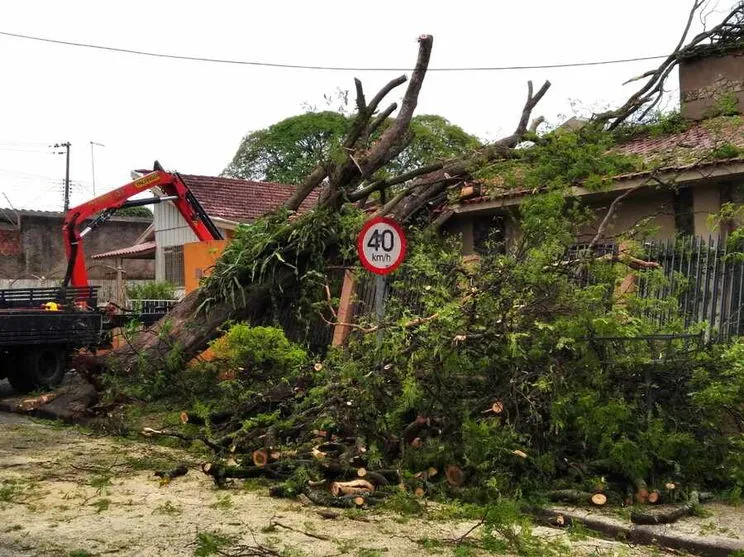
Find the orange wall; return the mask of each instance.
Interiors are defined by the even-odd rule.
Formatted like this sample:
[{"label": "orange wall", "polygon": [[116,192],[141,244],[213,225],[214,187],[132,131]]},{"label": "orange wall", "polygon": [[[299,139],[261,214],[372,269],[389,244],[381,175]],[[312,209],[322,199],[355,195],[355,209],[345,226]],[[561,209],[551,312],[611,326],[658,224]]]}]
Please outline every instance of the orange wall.
[{"label": "orange wall", "polygon": [[196,242],[184,244],[184,265],[185,293],[187,294],[199,287],[201,278],[210,274],[213,266],[222,253],[228,240],[213,240],[211,241]]}]

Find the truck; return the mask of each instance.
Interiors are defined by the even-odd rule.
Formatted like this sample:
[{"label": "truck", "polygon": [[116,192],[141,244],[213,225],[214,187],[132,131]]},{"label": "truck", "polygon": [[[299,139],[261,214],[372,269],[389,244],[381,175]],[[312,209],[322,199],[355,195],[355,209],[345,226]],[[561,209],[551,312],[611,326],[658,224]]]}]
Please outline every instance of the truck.
[{"label": "truck", "polygon": [[[71,209],[65,215],[62,232],[67,260],[66,273],[59,287],[47,288],[0,289],[0,379],[7,378],[13,388],[21,392],[53,388],[62,381],[74,353],[82,349],[94,351],[110,347],[111,331],[133,319],[148,324],[163,316],[163,312],[136,313],[128,311],[113,303],[100,304],[97,295],[98,288],[90,284],[84,254],[83,239],[121,209],[172,201],[200,241],[223,239],[222,235],[178,173],[165,171],[157,160],[152,171],[127,184]],[[155,196],[142,199],[130,199],[149,190],[158,192]]]}]

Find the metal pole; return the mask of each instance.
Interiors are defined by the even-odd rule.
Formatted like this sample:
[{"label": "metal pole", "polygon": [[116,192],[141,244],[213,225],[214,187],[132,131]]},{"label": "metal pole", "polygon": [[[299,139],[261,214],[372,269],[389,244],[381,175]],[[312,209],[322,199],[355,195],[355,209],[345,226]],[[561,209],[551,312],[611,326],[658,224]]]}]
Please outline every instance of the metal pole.
[{"label": "metal pole", "polygon": [[94,146],[105,147],[105,145],[94,141],[90,141],[91,155],[91,159],[92,181],[93,197],[97,196],[96,195],[95,170],[94,157]]},{"label": "metal pole", "polygon": [[94,145],[93,141],[90,141],[91,159],[92,182],[93,197],[95,197],[95,176],[94,153]]},{"label": "metal pole", "polygon": [[382,341],[382,323],[385,312],[384,296],[386,283],[384,275],[376,275],[375,282],[375,308],[376,320],[378,328],[377,333],[377,348],[380,348]]},{"label": "metal pole", "polygon": [[69,209],[70,195],[70,183],[69,179],[70,161],[70,142],[65,142],[67,143],[62,144],[66,149],[66,165],[64,193],[64,210],[65,214]]}]

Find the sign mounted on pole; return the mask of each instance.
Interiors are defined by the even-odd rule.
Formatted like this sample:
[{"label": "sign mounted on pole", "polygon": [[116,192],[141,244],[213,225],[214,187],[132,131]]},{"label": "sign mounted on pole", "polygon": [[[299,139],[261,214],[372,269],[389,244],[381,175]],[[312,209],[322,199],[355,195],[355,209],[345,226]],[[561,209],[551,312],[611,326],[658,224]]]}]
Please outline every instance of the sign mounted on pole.
[{"label": "sign mounted on pole", "polygon": [[384,217],[378,217],[367,222],[359,233],[357,244],[359,257],[363,266],[372,272],[379,275],[385,275],[392,272],[399,267],[405,257],[406,247],[406,241],[404,233],[400,225],[392,219]]}]

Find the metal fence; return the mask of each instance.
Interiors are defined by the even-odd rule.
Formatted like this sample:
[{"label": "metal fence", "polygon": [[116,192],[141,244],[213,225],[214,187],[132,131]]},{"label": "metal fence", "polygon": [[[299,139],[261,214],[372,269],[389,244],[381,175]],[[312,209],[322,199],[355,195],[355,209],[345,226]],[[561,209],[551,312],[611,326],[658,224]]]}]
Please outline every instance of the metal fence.
[{"label": "metal fence", "polygon": [[[739,249],[734,249],[721,237],[682,237],[664,242],[649,244],[646,249],[648,261],[659,262],[664,279],[660,281],[651,274],[641,274],[639,282],[639,294],[642,298],[659,299],[677,298],[679,311],[686,327],[699,323],[706,323],[710,340],[724,341],[744,333],[742,306],[744,302],[744,253]],[[662,322],[668,317],[662,313],[658,316]]]},{"label": "metal fence", "polygon": [[[664,242],[649,243],[645,247],[645,260],[658,263],[660,268],[655,271],[640,271],[637,283],[637,294],[642,299],[668,302],[647,310],[649,316],[656,319],[661,329],[673,319],[679,319],[685,328],[705,322],[706,337],[712,341],[725,341],[744,333],[744,249],[734,250],[722,237],[681,237]],[[298,318],[294,301],[290,298],[270,319],[284,327],[288,337],[320,350],[329,345],[333,336],[333,327],[318,316]],[[424,286],[404,268],[385,278],[384,297],[388,306],[393,303],[416,314],[424,310]],[[357,276],[350,321],[357,322],[374,316],[376,293],[375,277],[363,271]],[[340,294],[345,269],[332,269],[327,272],[326,282],[332,297],[337,298]],[[618,252],[613,244],[594,246],[600,256]],[[568,257],[584,251],[587,246],[576,246],[567,252]],[[591,278],[582,276],[577,279],[584,284],[591,282]]]}]

